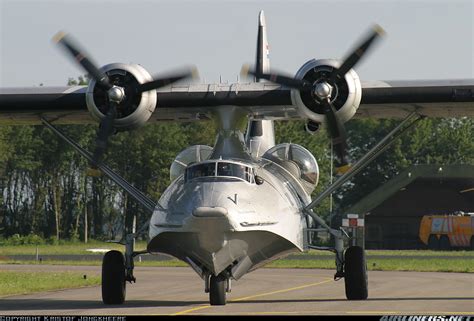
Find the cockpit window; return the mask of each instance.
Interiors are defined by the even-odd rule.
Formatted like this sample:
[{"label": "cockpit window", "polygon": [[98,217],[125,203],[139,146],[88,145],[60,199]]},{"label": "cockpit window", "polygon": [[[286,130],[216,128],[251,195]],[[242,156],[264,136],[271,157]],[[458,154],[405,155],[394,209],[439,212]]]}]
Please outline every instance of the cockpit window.
[{"label": "cockpit window", "polygon": [[[252,168],[248,166],[242,164],[226,162],[212,162],[208,163],[197,164],[190,166],[186,169],[186,181],[196,178],[201,177],[214,177],[218,176],[223,177],[234,177],[242,179],[250,183],[254,182],[254,177]],[[217,174],[215,173],[217,168]]]},{"label": "cockpit window", "polygon": [[200,164],[189,167],[186,171],[186,179],[187,181],[198,177],[204,177],[215,176],[215,163],[203,163],[205,164]]},{"label": "cockpit window", "polygon": [[244,165],[232,163],[229,163],[219,162],[217,166],[217,176],[221,176],[236,177],[243,179],[249,182],[252,182],[252,177],[253,177],[252,173],[251,168]]}]

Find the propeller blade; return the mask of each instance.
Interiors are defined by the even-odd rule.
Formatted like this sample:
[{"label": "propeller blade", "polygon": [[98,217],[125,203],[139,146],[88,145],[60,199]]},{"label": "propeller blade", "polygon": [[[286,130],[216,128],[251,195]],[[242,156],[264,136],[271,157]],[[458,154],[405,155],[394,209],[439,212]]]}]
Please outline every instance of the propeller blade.
[{"label": "propeller blade", "polygon": [[350,166],[347,154],[347,137],[345,128],[343,124],[337,115],[335,108],[329,99],[323,101],[327,123],[328,131],[332,141],[333,148],[335,152],[336,156],[336,172],[341,173],[347,171],[350,167]]},{"label": "propeller blade", "polygon": [[278,84],[286,86],[292,88],[301,90],[305,90],[311,88],[312,84],[306,80],[300,79],[296,79],[290,76],[286,76],[281,74],[273,73],[269,74],[265,73],[261,73],[250,69],[250,66],[244,65],[241,71],[241,76],[246,78],[249,74],[253,76],[257,79],[265,79]]},{"label": "propeller blade", "polygon": [[372,29],[372,30],[368,35],[352,53],[346,57],[340,67],[331,73],[330,78],[334,83],[337,78],[343,78],[348,71],[356,65],[373,44],[376,39],[385,34],[383,28],[376,24]]},{"label": "propeller blade", "polygon": [[96,146],[93,155],[93,165],[99,164],[102,158],[102,157],[106,150],[109,136],[113,133],[114,129],[113,127],[113,123],[117,115],[116,104],[117,103],[111,102],[109,104],[109,109],[105,118],[101,121],[96,141]]},{"label": "propeller blade", "polygon": [[151,81],[137,86],[137,93],[140,93],[163,87],[178,81],[187,78],[191,78],[195,79],[199,78],[196,66],[182,71],[178,71],[168,76],[164,76],[155,78]]},{"label": "propeller blade", "polygon": [[96,81],[98,86],[105,90],[109,90],[112,86],[107,75],[98,68],[85,53],[76,42],[72,40],[71,36],[70,36],[63,32],[59,32],[53,37],[53,41],[62,46],[89,75]]}]

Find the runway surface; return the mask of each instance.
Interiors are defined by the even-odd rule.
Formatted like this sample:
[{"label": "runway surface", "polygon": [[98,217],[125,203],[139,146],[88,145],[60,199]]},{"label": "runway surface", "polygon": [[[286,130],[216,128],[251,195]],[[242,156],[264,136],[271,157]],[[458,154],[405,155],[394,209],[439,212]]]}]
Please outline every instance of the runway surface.
[{"label": "runway surface", "polygon": [[[13,296],[0,299],[0,315],[30,314],[35,315],[134,315],[138,314],[155,315],[163,314],[202,315],[287,315],[301,314],[322,315],[382,315],[391,314],[474,315],[474,274],[462,273],[400,272],[369,272],[369,299],[364,301],[346,301],[344,290],[344,280],[334,281],[332,270],[293,269],[260,269],[245,276],[240,280],[232,283],[232,293],[228,294],[228,302],[226,306],[209,306],[208,295],[203,290],[203,281],[189,268],[136,267],[137,284],[127,285],[127,302],[119,306],[108,306],[101,304],[101,287],[92,287],[39,293],[29,295]],[[76,271],[82,274],[100,274],[100,266],[0,265],[0,270],[17,270]]]}]

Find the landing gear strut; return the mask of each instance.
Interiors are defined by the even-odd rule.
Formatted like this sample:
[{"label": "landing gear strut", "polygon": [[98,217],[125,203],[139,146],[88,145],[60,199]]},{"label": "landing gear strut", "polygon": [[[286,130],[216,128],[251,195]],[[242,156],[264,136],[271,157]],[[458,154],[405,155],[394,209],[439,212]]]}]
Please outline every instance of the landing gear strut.
[{"label": "landing gear strut", "polygon": [[134,282],[135,284],[136,280],[136,279],[133,274],[134,266],[134,258],[136,255],[134,251],[135,241],[135,236],[134,230],[133,233],[129,234],[126,236],[125,245],[125,259],[126,277],[126,281],[130,282],[130,283]]}]

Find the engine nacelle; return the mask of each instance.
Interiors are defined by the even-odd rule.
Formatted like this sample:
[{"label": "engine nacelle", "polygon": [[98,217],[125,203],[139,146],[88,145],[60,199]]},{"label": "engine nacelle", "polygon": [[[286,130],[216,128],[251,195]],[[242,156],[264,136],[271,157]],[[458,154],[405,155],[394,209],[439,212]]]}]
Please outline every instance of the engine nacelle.
[{"label": "engine nacelle", "polygon": [[[332,103],[337,111],[338,116],[342,122],[346,122],[353,117],[359,107],[362,95],[362,88],[360,80],[355,71],[352,69],[346,73],[344,78],[338,80],[334,83],[329,83],[333,88],[330,98]],[[298,112],[302,117],[306,118],[318,123],[324,123],[326,120],[324,113],[322,104],[315,95],[313,90],[309,91],[301,91],[297,89],[293,89],[291,93],[292,105],[297,106]],[[304,79],[311,83],[315,84],[320,80],[327,80],[329,75],[335,68],[339,68],[341,62],[331,59],[327,59],[317,60],[313,59],[304,64],[298,71],[294,77],[298,79]]]},{"label": "engine nacelle", "polygon": [[[111,84],[124,88],[125,94],[125,98],[117,107],[117,116],[114,122],[114,127],[118,130],[129,130],[134,129],[143,125],[148,121],[155,109],[157,101],[157,95],[155,89],[141,93],[136,93],[135,89],[137,85],[152,81],[152,77],[142,66],[134,64],[112,63],[100,68],[108,74]],[[87,107],[93,118],[99,122],[106,116],[108,109],[108,96],[106,91],[96,86],[96,81],[91,78],[86,94],[86,99]]]}]

